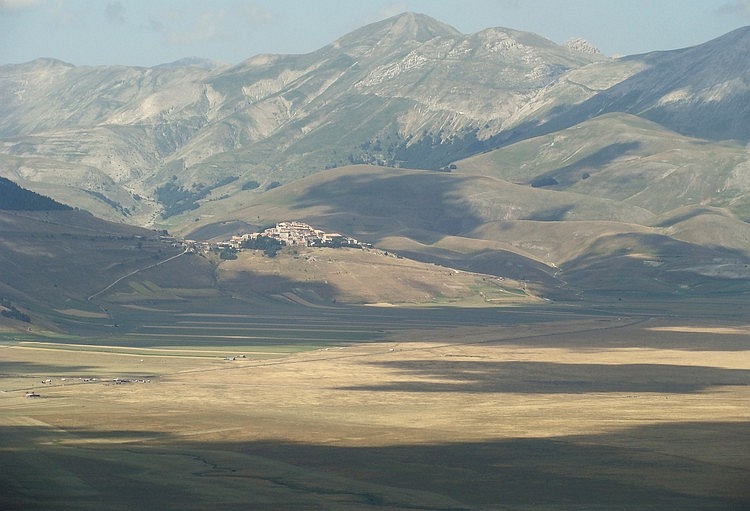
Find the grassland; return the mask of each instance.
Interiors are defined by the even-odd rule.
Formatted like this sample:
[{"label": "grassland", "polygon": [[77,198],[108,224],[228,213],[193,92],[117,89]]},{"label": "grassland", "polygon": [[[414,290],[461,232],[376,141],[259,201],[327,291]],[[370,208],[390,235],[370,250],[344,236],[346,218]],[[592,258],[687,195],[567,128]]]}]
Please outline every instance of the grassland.
[{"label": "grassland", "polygon": [[[664,280],[687,264],[663,256],[684,246],[635,234],[612,233],[613,241],[586,249],[596,257],[576,259],[561,274],[594,283],[574,301],[539,300],[532,283],[496,275],[516,266],[500,246],[470,263],[497,271],[479,274],[411,260],[380,251],[286,249],[273,260],[248,251],[220,264],[111,224],[102,232],[71,227],[53,216],[3,216],[4,266],[20,269],[6,279],[3,291],[33,316],[31,324],[3,319],[0,347],[0,510],[248,509],[747,509],[750,504],[749,428],[750,336],[744,279],[701,275],[675,280],[695,286],[697,293],[677,293]],[[411,234],[442,254],[483,251],[460,235],[428,238],[425,228],[407,229],[389,239],[407,254],[419,243]],[[539,227],[519,249],[544,260],[544,249],[535,246],[550,230]],[[691,261],[717,261],[708,249]],[[571,241],[564,251],[575,254],[578,241]],[[597,256],[611,253],[609,267]]]},{"label": "grassland", "polygon": [[[1,509],[574,509],[746,509],[750,503],[750,408],[750,326],[711,317],[650,316],[552,307],[478,308],[329,307],[324,309],[271,303],[215,308],[208,302],[192,311],[118,309],[124,330],[117,337],[77,339],[7,335],[0,348]],[[130,324],[126,311],[141,319],[140,326]]]},{"label": "grassland", "polygon": [[512,305],[539,303],[541,299],[524,291],[522,282],[490,275],[465,272],[432,264],[427,264],[403,258],[385,251],[370,249],[326,249],[299,247],[273,258],[266,257],[259,251],[247,251],[240,253],[238,259],[224,262],[219,267],[219,286],[235,295],[247,294],[248,289],[262,289],[264,293],[304,304],[326,304],[337,303],[360,304],[451,304],[459,306]]},{"label": "grassland", "polygon": [[[236,231],[238,223],[260,225],[297,218],[329,231],[342,232],[410,259],[527,283],[533,294],[555,300],[574,300],[589,292],[605,292],[617,298],[618,294],[662,295],[664,299],[713,295],[724,292],[747,293],[750,229],[743,220],[744,182],[738,177],[745,148],[730,144],[713,146],[710,151],[697,140],[684,138],[628,115],[611,115],[566,131],[562,134],[540,137],[458,162],[453,172],[432,172],[359,165],[323,171],[261,194],[250,191],[230,204],[211,203],[189,217],[172,219],[188,238],[191,230],[226,238]],[[553,186],[533,186],[528,180],[549,175],[559,182]],[[719,181],[700,178],[702,168],[721,168]],[[531,153],[540,155],[521,166]],[[648,157],[632,153],[638,146]]]}]

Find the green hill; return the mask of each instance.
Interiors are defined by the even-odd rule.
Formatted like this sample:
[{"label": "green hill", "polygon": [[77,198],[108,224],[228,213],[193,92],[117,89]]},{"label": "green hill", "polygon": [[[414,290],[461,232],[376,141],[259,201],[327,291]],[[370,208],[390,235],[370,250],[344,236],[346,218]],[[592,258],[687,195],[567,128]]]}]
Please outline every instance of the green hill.
[{"label": "green hill", "polygon": [[744,145],[730,142],[714,143],[679,135],[652,122],[627,114],[607,114],[555,133],[523,141],[501,149],[478,155],[455,163],[462,173],[494,176],[514,182],[555,191],[564,191],[614,200],[659,214],[692,204],[728,207],[743,219],[749,218],[750,182],[745,177],[750,160]]}]

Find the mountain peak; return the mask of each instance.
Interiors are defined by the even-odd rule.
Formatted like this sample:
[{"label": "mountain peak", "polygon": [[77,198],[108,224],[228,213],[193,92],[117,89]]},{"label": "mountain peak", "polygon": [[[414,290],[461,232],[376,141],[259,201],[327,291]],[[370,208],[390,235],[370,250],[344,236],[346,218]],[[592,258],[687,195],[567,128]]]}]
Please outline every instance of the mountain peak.
[{"label": "mountain peak", "polygon": [[76,67],[72,64],[58,59],[45,57],[40,57],[29,62],[25,64],[19,64],[33,67],[38,68],[72,68]]},{"label": "mountain peak", "polygon": [[396,37],[406,37],[421,42],[427,41],[436,37],[460,35],[460,32],[451,26],[436,20],[426,15],[412,12],[405,12],[382,21],[381,23],[389,27],[389,32]]},{"label": "mountain peak", "polygon": [[437,37],[448,37],[462,34],[451,26],[436,20],[426,15],[412,12],[405,12],[398,15],[376,22],[354,31],[337,40],[334,44],[335,47],[345,47],[350,46],[363,47],[368,46],[372,48],[381,45],[401,45],[409,43],[423,43]]}]

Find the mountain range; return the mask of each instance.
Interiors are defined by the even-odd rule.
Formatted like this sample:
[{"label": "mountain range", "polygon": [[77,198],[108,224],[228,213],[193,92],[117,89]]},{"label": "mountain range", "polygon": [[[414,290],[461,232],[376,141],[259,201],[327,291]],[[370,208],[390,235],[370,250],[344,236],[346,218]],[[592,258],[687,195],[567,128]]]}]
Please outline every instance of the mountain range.
[{"label": "mountain range", "polygon": [[690,48],[610,59],[579,38],[560,45],[534,34],[496,27],[468,35],[422,14],[407,13],[361,28],[312,53],[301,55],[258,55],[230,67],[191,59],[151,68],[113,66],[83,67],[48,59],[0,67],[0,174],[20,185],[110,221],[168,230],[195,239],[220,239],[270,223],[294,219],[347,234],[416,260],[528,282],[549,299],[578,299],[596,292],[613,299],[647,293],[672,297],[747,293],[750,282],[750,100],[750,27]]}]

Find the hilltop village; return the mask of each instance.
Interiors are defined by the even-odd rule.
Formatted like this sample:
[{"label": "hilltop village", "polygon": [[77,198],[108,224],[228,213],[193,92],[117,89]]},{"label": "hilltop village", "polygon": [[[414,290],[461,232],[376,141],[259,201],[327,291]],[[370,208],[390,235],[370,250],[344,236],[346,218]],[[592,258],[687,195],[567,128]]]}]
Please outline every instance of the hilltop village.
[{"label": "hilltop village", "polygon": [[277,240],[284,245],[293,246],[326,247],[339,248],[339,247],[362,248],[363,244],[353,238],[336,233],[327,233],[302,222],[293,221],[277,223],[275,227],[269,228],[261,232],[233,236],[229,241],[217,243],[218,247],[227,246],[237,249],[244,248],[243,246],[255,240],[266,238]]},{"label": "hilltop village", "polygon": [[260,232],[247,233],[233,236],[228,240],[213,243],[190,240],[179,241],[167,236],[162,236],[162,240],[174,242],[172,244],[182,243],[188,253],[206,253],[218,251],[225,257],[230,257],[234,253],[243,249],[263,250],[267,255],[272,256],[283,246],[325,247],[336,248],[372,248],[371,244],[363,243],[353,238],[337,233],[328,233],[302,222],[293,221],[279,223]]}]

